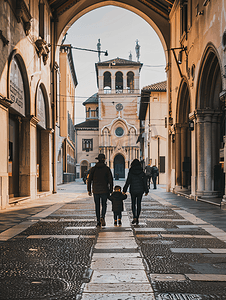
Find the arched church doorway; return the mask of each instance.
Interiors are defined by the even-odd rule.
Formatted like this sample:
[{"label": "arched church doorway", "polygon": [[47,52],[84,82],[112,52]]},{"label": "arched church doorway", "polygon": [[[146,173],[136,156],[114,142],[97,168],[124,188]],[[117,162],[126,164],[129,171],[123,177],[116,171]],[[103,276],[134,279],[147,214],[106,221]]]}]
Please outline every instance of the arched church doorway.
[{"label": "arched church doorway", "polygon": [[114,178],[125,178],[125,161],[124,157],[120,154],[119,154],[115,156],[114,161]]},{"label": "arched church doorway", "polygon": [[197,142],[197,195],[202,196],[200,197],[218,196],[223,194],[224,184],[223,162],[224,156],[221,150],[224,146],[225,126],[225,116],[224,105],[220,100],[219,96],[222,89],[222,84],[221,71],[216,49],[212,45],[208,45],[204,55],[203,61],[201,65],[200,72],[197,96],[196,109]]},{"label": "arched church doorway", "polygon": [[190,190],[191,186],[191,132],[189,129],[189,124],[190,102],[190,97],[188,85],[186,81],[187,80],[183,80],[180,88],[178,101],[177,112],[177,122],[175,130],[176,132],[175,144],[176,150],[176,186],[182,189],[186,190]]}]

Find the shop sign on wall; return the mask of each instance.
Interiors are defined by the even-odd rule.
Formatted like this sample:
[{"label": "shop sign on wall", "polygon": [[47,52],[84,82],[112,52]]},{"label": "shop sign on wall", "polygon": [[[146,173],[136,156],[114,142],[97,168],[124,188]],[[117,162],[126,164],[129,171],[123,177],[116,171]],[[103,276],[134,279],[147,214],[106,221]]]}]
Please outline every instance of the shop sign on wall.
[{"label": "shop sign on wall", "polygon": [[11,106],[11,107],[22,115],[25,116],[25,97],[23,80],[22,75],[17,62],[15,58],[12,61],[11,65],[10,78],[10,98],[13,102]]},{"label": "shop sign on wall", "polygon": [[45,103],[44,96],[41,88],[39,86],[37,96],[37,118],[41,121],[37,124],[40,126],[45,129],[46,129],[46,118]]}]

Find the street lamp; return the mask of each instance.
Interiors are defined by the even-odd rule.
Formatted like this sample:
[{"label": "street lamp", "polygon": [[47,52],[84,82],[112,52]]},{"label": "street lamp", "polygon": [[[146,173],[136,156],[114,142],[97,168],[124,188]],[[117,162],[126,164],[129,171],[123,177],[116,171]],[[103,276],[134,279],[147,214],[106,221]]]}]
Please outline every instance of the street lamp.
[{"label": "street lamp", "polygon": [[194,122],[195,121],[191,120],[189,122],[189,130],[192,131],[194,130]]}]

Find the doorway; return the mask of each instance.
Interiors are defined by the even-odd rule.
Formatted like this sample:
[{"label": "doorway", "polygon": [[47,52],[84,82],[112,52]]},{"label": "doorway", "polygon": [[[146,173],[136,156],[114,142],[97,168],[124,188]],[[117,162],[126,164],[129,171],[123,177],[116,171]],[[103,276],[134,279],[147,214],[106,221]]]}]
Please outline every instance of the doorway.
[{"label": "doorway", "polygon": [[82,161],[81,166],[81,178],[83,178],[85,174],[88,170],[89,163],[87,162],[89,161]]},{"label": "doorway", "polygon": [[9,155],[8,164],[9,184],[9,198],[18,197],[19,195],[19,121],[17,116],[12,114],[9,114]]},{"label": "doorway", "polygon": [[124,157],[120,154],[119,154],[115,156],[114,161],[114,178],[125,178],[125,161]]},{"label": "doorway", "polygon": [[41,180],[41,173],[42,175],[41,170],[42,172],[41,167],[42,169],[41,160],[41,128],[40,130],[37,126],[37,192],[38,192],[42,191]]}]

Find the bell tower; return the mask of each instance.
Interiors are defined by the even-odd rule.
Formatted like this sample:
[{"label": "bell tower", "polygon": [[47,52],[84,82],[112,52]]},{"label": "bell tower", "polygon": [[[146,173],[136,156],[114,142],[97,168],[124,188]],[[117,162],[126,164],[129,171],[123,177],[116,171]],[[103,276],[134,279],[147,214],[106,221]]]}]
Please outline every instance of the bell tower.
[{"label": "bell tower", "polygon": [[119,58],[114,59],[103,62],[96,63],[96,69],[99,100],[99,148],[100,152],[105,154],[107,164],[111,169],[115,177],[123,178],[127,175],[130,164],[134,158],[140,159],[139,146],[136,142],[139,134],[138,104],[140,99],[140,88],[139,84],[140,78],[140,72],[142,67],[142,63]]}]

